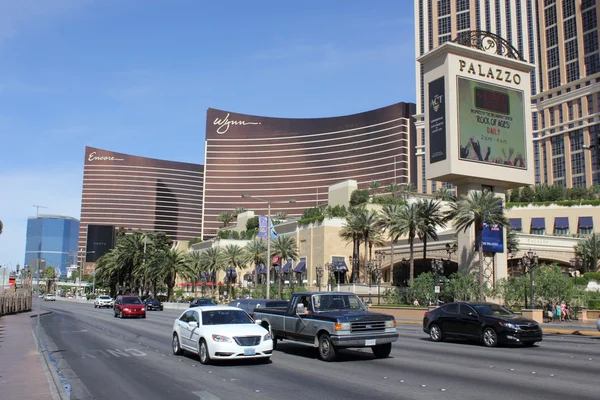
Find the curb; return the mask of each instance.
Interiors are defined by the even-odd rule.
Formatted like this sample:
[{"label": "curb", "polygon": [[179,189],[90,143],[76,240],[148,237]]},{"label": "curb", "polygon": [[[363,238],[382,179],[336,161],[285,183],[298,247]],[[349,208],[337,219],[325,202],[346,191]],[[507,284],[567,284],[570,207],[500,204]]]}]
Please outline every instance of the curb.
[{"label": "curb", "polygon": [[[543,334],[557,334],[568,335],[591,336],[595,336],[600,337],[600,331],[598,332],[590,330],[572,329],[564,329],[546,328],[542,327]],[[422,325],[422,322],[418,321],[397,321],[397,325]]]},{"label": "curb", "polygon": [[71,397],[66,388],[62,378],[59,375],[59,373],[51,360],[46,346],[43,341],[40,342],[35,333],[34,327],[32,330],[32,335],[37,348],[39,342],[43,347],[39,354],[42,366],[46,374],[50,388],[51,393],[54,400],[69,400]]}]

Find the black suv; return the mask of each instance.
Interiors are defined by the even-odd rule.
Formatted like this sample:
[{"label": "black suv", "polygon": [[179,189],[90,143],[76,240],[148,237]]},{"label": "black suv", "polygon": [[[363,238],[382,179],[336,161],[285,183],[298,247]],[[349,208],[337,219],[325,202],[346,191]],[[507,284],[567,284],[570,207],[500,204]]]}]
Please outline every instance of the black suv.
[{"label": "black suv", "polygon": [[430,335],[431,340],[437,342],[447,338],[458,338],[481,341],[486,347],[493,347],[503,343],[521,343],[526,346],[532,346],[537,342],[542,341],[542,329],[537,322],[514,313],[498,304],[483,302],[455,302],[446,304],[426,313],[423,320],[423,331]]},{"label": "black suv", "polygon": [[218,305],[211,299],[209,298],[196,298],[192,300],[191,300],[189,304],[189,307],[208,306]]},{"label": "black suv", "polygon": [[288,304],[288,300],[264,299],[238,299],[240,300],[235,300],[229,303],[229,306],[237,307],[242,309],[246,311],[250,316],[254,317],[254,310],[258,308],[287,308]]},{"label": "black suv", "polygon": [[163,304],[158,300],[149,298],[144,300],[144,304],[146,305],[146,309],[149,311],[156,310],[163,311]]}]

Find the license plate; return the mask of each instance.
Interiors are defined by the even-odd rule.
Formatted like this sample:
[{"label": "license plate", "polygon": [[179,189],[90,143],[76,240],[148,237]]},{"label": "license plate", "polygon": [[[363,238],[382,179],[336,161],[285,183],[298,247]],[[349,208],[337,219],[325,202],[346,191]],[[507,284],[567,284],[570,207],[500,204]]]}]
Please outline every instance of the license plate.
[{"label": "license plate", "polygon": [[256,354],[256,353],[255,349],[244,349],[244,355],[247,356],[252,356]]},{"label": "license plate", "polygon": [[376,344],[376,339],[367,339],[369,340],[365,340],[365,346],[375,346]]}]

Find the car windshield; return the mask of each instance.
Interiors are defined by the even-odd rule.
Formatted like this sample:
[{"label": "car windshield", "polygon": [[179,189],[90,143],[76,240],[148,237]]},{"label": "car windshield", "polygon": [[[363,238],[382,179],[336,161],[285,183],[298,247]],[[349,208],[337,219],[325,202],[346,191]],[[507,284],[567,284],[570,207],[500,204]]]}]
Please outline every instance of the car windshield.
[{"label": "car windshield", "polygon": [[197,299],[196,298],[195,303],[202,305],[216,305],[216,303],[211,299]]},{"label": "car windshield", "polygon": [[122,304],[142,304],[141,300],[137,297],[126,297],[122,298]]},{"label": "car windshield", "polygon": [[515,314],[507,309],[499,305],[493,304],[482,304],[478,305],[471,305],[474,307],[478,314],[483,315],[498,315],[507,316]]},{"label": "car windshield", "polygon": [[254,324],[253,320],[250,318],[246,312],[239,310],[217,310],[213,311],[202,311],[202,325],[215,325],[238,324]]},{"label": "car windshield", "polygon": [[99,296],[99,299],[106,300],[110,300],[110,296]]},{"label": "car windshield", "polygon": [[312,295],[315,312],[316,311],[346,310],[366,310],[365,306],[357,296],[353,294],[320,294],[318,295]]},{"label": "car windshield", "polygon": [[147,299],[146,302],[151,303],[159,303],[159,301],[155,299]]}]

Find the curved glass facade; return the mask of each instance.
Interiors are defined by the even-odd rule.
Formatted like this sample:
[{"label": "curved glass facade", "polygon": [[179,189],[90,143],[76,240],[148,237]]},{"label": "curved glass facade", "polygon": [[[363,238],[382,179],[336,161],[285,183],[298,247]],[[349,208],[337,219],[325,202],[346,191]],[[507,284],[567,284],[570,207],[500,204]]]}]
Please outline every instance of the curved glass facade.
[{"label": "curved glass facade", "polygon": [[36,217],[29,217],[27,224],[27,233],[24,265],[29,266],[34,270],[48,266],[54,267],[55,269],[59,270],[61,275],[66,275],[67,267],[77,262],[77,249],[79,229],[79,221],[73,218],[64,216],[42,215]]}]

